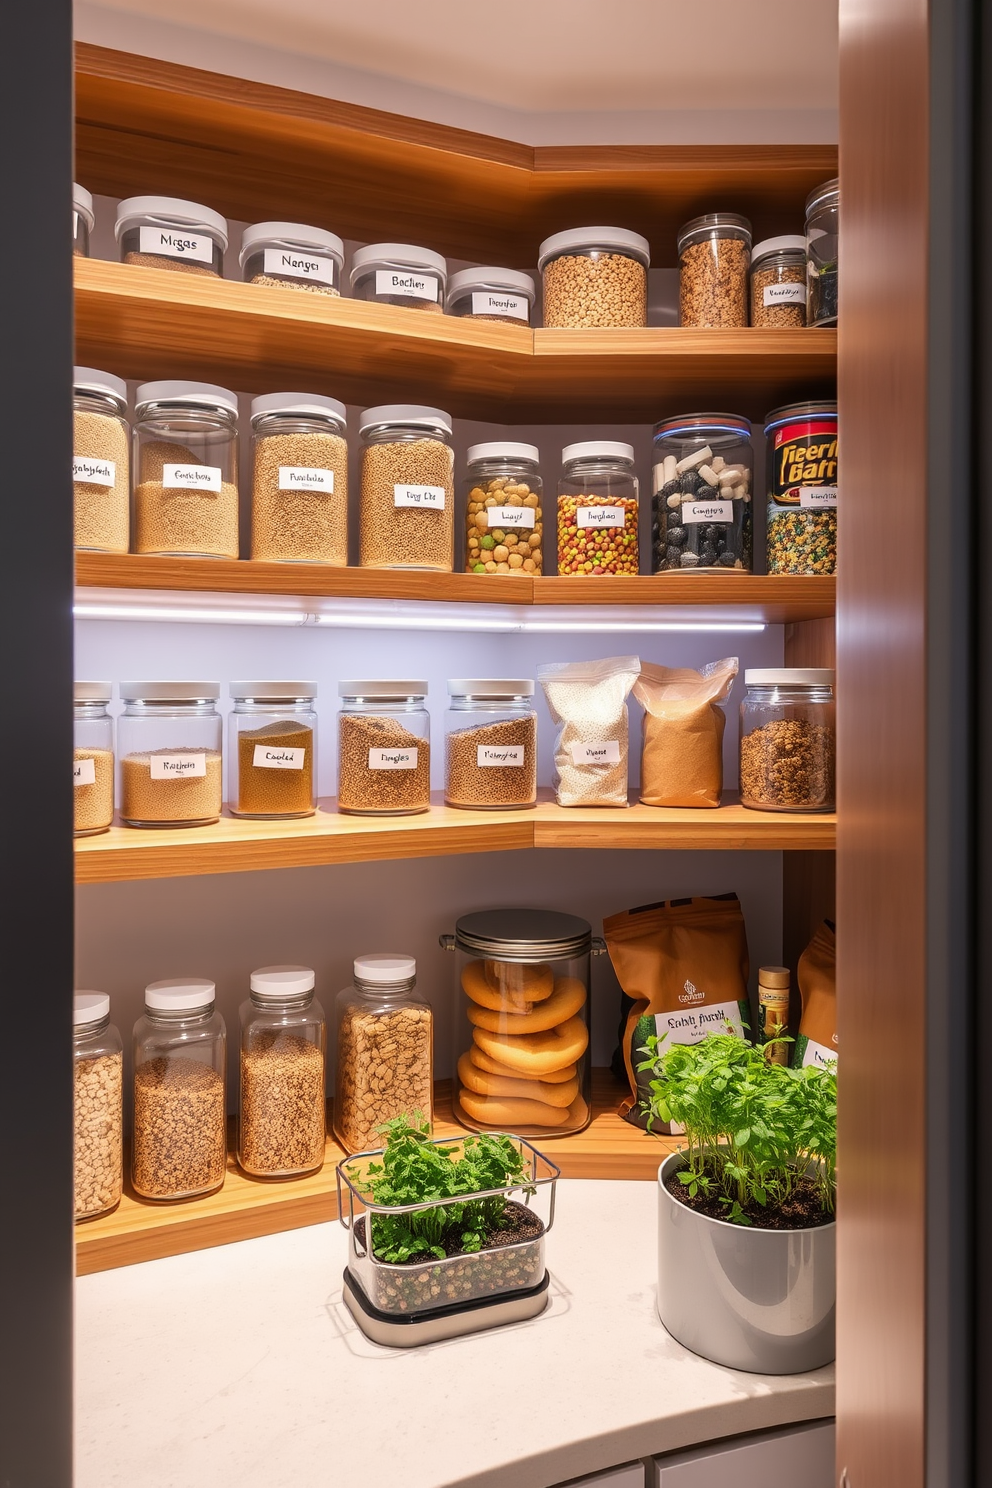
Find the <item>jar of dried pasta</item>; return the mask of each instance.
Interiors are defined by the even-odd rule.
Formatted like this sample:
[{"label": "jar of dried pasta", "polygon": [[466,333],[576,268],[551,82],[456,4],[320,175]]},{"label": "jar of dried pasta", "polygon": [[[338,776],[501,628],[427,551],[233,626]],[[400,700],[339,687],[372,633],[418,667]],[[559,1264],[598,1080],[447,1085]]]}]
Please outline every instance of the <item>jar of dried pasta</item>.
[{"label": "jar of dried pasta", "polygon": [[316,811],[316,715],[314,707],[318,684],[304,681],[232,681],[229,687],[234,706],[229,718],[229,772],[228,789],[230,809],[234,815],[262,819],[282,819],[310,816]]},{"label": "jar of dried pasta", "polygon": [[416,992],[416,962],[413,957],[395,954],[370,954],[355,958],[353,984],[343,989],[336,999],[337,1065],[333,1111],[335,1135],[349,1154],[382,1146],[379,1125],[398,1116],[422,1113],[430,1126],[433,1120],[433,1016],[429,1002]]},{"label": "jar of dried pasta", "polygon": [[346,679],[339,682],[338,810],[353,815],[403,815],[423,813],[430,808],[430,719],[425,703],[429,683],[421,680]]},{"label": "jar of dried pasta", "polygon": [[800,328],[806,325],[806,243],[804,235],[787,235],[764,240],[753,247],[751,254],[751,324],[755,327],[780,328]]},{"label": "jar of dried pasta", "polygon": [[143,384],[136,390],[133,463],[135,551],[142,554],[238,558],[238,405],[235,393],[211,384],[171,380]]},{"label": "jar of dried pasta", "polygon": [[650,260],[649,240],[634,232],[622,228],[592,227],[560,232],[546,239],[540,246],[538,265],[543,277],[544,327],[568,329],[642,327],[647,325],[647,276]]},{"label": "jar of dried pasta", "polygon": [[73,183],[72,192],[73,220],[73,256],[89,256],[90,235],[95,224],[92,194],[77,183]]},{"label": "jar of dried pasta", "polygon": [[86,367],[73,368],[73,450],[74,546],[84,550],[123,553],[128,552],[130,530],[129,427],[126,419],[127,383],[115,375]]},{"label": "jar of dried pasta", "polygon": [[736,214],[719,212],[700,215],[686,223],[678,234],[680,305],[680,326],[699,328],[744,328],[748,322],[748,279],[751,243],[751,226],[747,218]]},{"label": "jar of dried pasta", "polygon": [[239,261],[245,282],[266,286],[291,288],[336,297],[340,295],[340,276],[344,259],[344,247],[341,239],[329,231],[301,224],[281,222],[262,222],[247,227],[243,233]]},{"label": "jar of dried pasta", "polygon": [[354,254],[350,276],[353,295],[355,299],[437,313],[443,312],[447,272],[447,262],[441,254],[413,245],[389,243],[380,243],[361,248]]},{"label": "jar of dried pasta", "polygon": [[543,568],[543,486],[538,466],[540,453],[536,446],[508,441],[498,441],[469,447],[467,454],[468,474],[464,484],[466,501],[465,572],[539,576]]},{"label": "jar of dried pasta", "polygon": [[251,559],[279,562],[315,562],[344,567],[348,558],[348,455],[345,406],[336,399],[311,394],[273,393],[253,399],[251,406],[253,463]]},{"label": "jar of dried pasta", "polygon": [[321,1168],[325,1152],[325,1071],[326,1027],[323,1009],[314,996],[315,972],[303,966],[271,966],[251,972],[249,998],[240,1007],[240,1089],[237,1154],[240,1167],[254,1176],[272,1178],[298,1176]]},{"label": "jar of dried pasta", "polygon": [[73,760],[74,835],[78,837],[96,834],[108,830],[113,821],[114,803],[114,773],[113,722],[107,710],[113,691],[108,682],[74,681]]},{"label": "jar of dried pasta", "polygon": [[77,1223],[111,1211],[120,1201],[122,1190],[123,1045],[118,1030],[110,1022],[110,998],[100,992],[77,992],[74,997],[73,1025],[74,1115],[74,1215]]},{"label": "jar of dried pasta", "polygon": [[447,298],[447,313],[456,316],[525,326],[529,326],[535,297],[535,285],[530,275],[521,271],[486,266],[461,270],[449,280]]},{"label": "jar of dried pasta", "polygon": [[633,447],[626,443],[596,440],[566,446],[562,452],[563,469],[558,488],[558,575],[593,576],[637,575],[638,569],[638,481],[635,473]]},{"label": "jar of dried pasta", "polygon": [[453,567],[454,523],[452,425],[450,415],[438,409],[416,405],[386,405],[364,410],[360,422],[362,449],[360,508],[360,566],[378,569],[403,568],[451,572]]},{"label": "jar of dried pasta", "polygon": [[190,827],[209,824],[219,819],[222,802],[222,721],[216,706],[220,690],[218,683],[198,681],[124,681],[119,690],[126,707],[117,727],[121,768],[121,817],[126,825],[134,827]]},{"label": "jar of dried pasta", "polygon": [[228,226],[223,216],[207,207],[182,199],[154,196],[128,198],[119,203],[115,232],[121,262],[167,270],[219,277],[223,274],[223,257],[228,245]]}]

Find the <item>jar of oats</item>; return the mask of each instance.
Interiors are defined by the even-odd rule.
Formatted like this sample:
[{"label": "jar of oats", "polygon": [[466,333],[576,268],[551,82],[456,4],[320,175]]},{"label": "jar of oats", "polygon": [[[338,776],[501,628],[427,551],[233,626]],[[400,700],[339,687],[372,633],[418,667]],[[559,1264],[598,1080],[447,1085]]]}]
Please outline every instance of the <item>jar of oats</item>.
[{"label": "jar of oats", "polygon": [[296,223],[262,222],[247,227],[243,233],[239,261],[245,282],[274,287],[285,287],[335,297],[340,295],[340,276],[344,258],[342,239],[329,231]]},{"label": "jar of oats", "polygon": [[82,550],[127,553],[129,544],[130,512],[129,451],[130,433],[126,417],[127,383],[114,375],[84,366],[73,368],[73,450],[74,546]]},{"label": "jar of oats", "polygon": [[326,1029],[323,1009],[314,996],[315,972],[302,966],[271,966],[251,972],[249,999],[240,1007],[240,1090],[237,1156],[242,1169],[259,1177],[290,1177],[315,1171],[323,1165],[325,1146],[325,1067]]},{"label": "jar of oats", "polygon": [[401,815],[422,813],[430,808],[430,720],[425,701],[428,691],[427,681],[352,679],[339,682],[338,811],[366,815]]},{"label": "jar of oats", "polygon": [[91,1219],[116,1207],[122,1193],[122,1121],[123,1091],[122,1043],[118,1030],[110,1022],[110,998],[99,992],[76,992],[74,999],[73,1028],[74,1110],[74,1213],[76,1221]]},{"label": "jar of oats", "polygon": [[537,719],[533,704],[534,682],[528,679],[452,679],[447,682],[450,700],[445,722],[445,803],[460,808],[499,810],[535,806],[537,790]]},{"label": "jar of oats", "polygon": [[189,681],[138,681],[120,683],[120,695],[126,706],[118,725],[120,766],[121,819],[131,827],[189,827],[210,824],[219,818],[222,802],[222,720],[215,706],[220,692],[218,682]]},{"label": "jar of oats", "polygon": [[563,469],[557,492],[558,575],[593,576],[637,575],[638,571],[638,482],[634,467],[633,446],[616,441],[589,441],[566,446],[562,452]]},{"label": "jar of oats", "polygon": [[229,718],[229,808],[234,815],[260,819],[282,819],[310,816],[316,811],[316,683],[303,681],[231,681],[229,688],[234,706]]},{"label": "jar of oats", "polygon": [[89,256],[90,235],[95,224],[92,194],[77,183],[73,183],[72,192],[73,224],[73,256]]},{"label": "jar of oats", "polygon": [[804,235],[787,235],[764,240],[753,247],[751,254],[751,324],[755,327],[780,328],[803,328],[806,323],[806,241]]},{"label": "jar of oats", "polygon": [[119,202],[115,231],[121,262],[167,270],[219,277],[223,274],[223,257],[228,245],[228,228],[226,220],[218,213],[197,203],[169,197],[141,196]]},{"label": "jar of oats", "polygon": [[351,1154],[383,1146],[377,1127],[398,1116],[420,1113],[433,1125],[433,1016],[429,1002],[416,994],[416,962],[413,957],[395,954],[368,954],[354,960],[354,983],[340,992],[336,1000],[337,1060],[333,1126],[341,1145]]},{"label": "jar of oats", "polygon": [[78,837],[96,834],[108,830],[113,821],[114,793],[113,721],[107,710],[112,694],[111,683],[76,681],[74,685],[73,736],[74,835]]},{"label": "jar of oats", "polygon": [[216,385],[171,380],[143,384],[136,390],[134,438],[134,506],[135,552],[143,554],[238,558],[238,408],[236,394]]},{"label": "jar of oats", "polygon": [[538,469],[539,451],[536,446],[506,440],[472,446],[467,451],[468,474],[464,484],[466,500],[465,572],[535,576],[543,570],[543,538],[542,481]]},{"label": "jar of oats", "polygon": [[650,260],[649,240],[630,230],[607,227],[591,227],[556,233],[540,245],[538,265],[543,277],[544,327],[570,329],[644,327],[647,323],[647,276]]},{"label": "jar of oats", "polygon": [[456,316],[525,326],[529,326],[536,292],[533,280],[529,274],[519,271],[485,266],[461,270],[453,275],[448,284],[447,313]]},{"label": "jar of oats", "polygon": [[708,213],[692,219],[683,226],[678,235],[680,306],[680,326],[697,328],[744,328],[748,322],[748,278],[751,243],[751,227],[748,218],[732,213]]},{"label": "jar of oats", "polygon": [[453,567],[454,525],[452,426],[450,415],[435,408],[413,405],[386,405],[365,410],[361,416],[362,457],[360,505],[360,566],[378,569],[403,568],[451,572]]},{"label": "jar of oats", "polygon": [[342,567],[348,564],[348,458],[345,405],[332,398],[311,394],[275,393],[253,399],[251,406],[253,465],[251,559],[280,562],[317,562]]},{"label": "jar of oats", "polygon": [[353,298],[361,300],[437,313],[443,312],[447,273],[446,260],[441,254],[413,245],[390,243],[379,243],[360,248],[353,256],[350,276]]}]

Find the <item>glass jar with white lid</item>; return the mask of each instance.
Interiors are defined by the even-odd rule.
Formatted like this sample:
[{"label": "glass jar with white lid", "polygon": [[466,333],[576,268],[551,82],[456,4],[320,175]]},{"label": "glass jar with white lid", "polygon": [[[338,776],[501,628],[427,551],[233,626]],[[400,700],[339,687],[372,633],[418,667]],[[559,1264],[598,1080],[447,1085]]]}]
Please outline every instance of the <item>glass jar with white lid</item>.
[{"label": "glass jar with white lid", "polygon": [[110,1022],[110,998],[105,993],[87,991],[75,993],[73,1017],[74,1113],[74,1215],[77,1223],[114,1210],[121,1198],[123,1171],[122,1135],[123,1117],[123,1044],[118,1030]]},{"label": "glass jar with white lid", "polygon": [[115,231],[121,262],[162,269],[219,277],[223,274],[223,257],[228,245],[228,227],[225,218],[208,207],[187,200],[161,196],[142,196],[125,199],[119,203]]},{"label": "glass jar with white lid", "polygon": [[153,555],[236,558],[238,554],[238,405],[235,393],[213,384],[168,380],[140,385],[136,391],[133,458],[135,552]]},{"label": "glass jar with white lid", "polygon": [[78,837],[96,834],[108,830],[113,821],[114,803],[114,725],[107,708],[113,694],[110,682],[78,681],[74,682],[73,716],[73,761],[74,835]]},{"label": "glass jar with white lid", "polygon": [[464,484],[466,507],[465,572],[539,576],[543,568],[543,484],[539,471],[539,451],[536,446],[507,440],[471,446],[467,452],[467,474]]},{"label": "glass jar with white lid", "polygon": [[89,256],[90,235],[95,225],[95,215],[91,193],[77,183],[73,183],[72,192],[73,224],[73,256]]},{"label": "glass jar with white lid", "polygon": [[114,375],[92,368],[77,366],[73,368],[73,454],[74,546],[80,550],[127,553],[130,535],[130,477],[129,460],[130,430],[125,416],[128,398],[126,381]]},{"label": "glass jar with white lid", "polygon": [[318,690],[315,681],[233,681],[228,685],[234,706],[229,718],[229,751],[228,796],[232,815],[260,819],[287,819],[313,815],[316,809],[317,721],[314,703]]},{"label": "glass jar with white lid", "polygon": [[447,684],[450,702],[445,721],[445,801],[447,805],[472,809],[504,810],[535,806],[537,789],[537,718],[533,703],[534,683],[531,679],[450,679]]},{"label": "glass jar with white lid", "polygon": [[383,1146],[379,1125],[398,1116],[422,1114],[430,1127],[433,1122],[433,1015],[429,1001],[416,991],[417,967],[414,957],[389,952],[359,956],[354,962],[353,982],[337,995],[334,1014],[337,1036],[337,1058],[334,1103],[334,1132],[348,1153],[354,1153]]},{"label": "glass jar with white lid", "polygon": [[359,419],[362,442],[360,509],[360,566],[370,568],[427,569],[451,573],[454,559],[454,505],[452,423],[450,415],[439,409],[418,405],[384,405],[365,410]]},{"label": "glass jar with white lid", "polygon": [[587,441],[566,446],[562,452],[563,469],[557,490],[558,575],[595,576],[637,575],[638,569],[638,482],[634,467],[633,446],[615,441]]},{"label": "glass jar with white lid", "polygon": [[312,394],[272,393],[253,399],[251,406],[252,450],[253,458],[251,558],[271,562],[315,562],[342,567],[348,564],[348,454],[345,405],[335,399]]},{"label": "glass jar with white lid", "polygon": [[428,249],[409,244],[377,243],[358,249],[353,257],[350,277],[353,297],[361,300],[442,314],[447,278],[447,264],[443,256]]},{"label": "glass jar with white lid", "polygon": [[424,813],[430,806],[430,719],[425,703],[429,684],[423,680],[342,679],[339,683],[338,811],[366,815],[403,815]]},{"label": "glass jar with white lid", "polygon": [[835,809],[836,719],[833,669],[776,668],[745,671],[746,693],[740,708],[740,797],[743,806],[758,810],[784,812],[826,812]]},{"label": "glass jar with white lid", "polygon": [[218,682],[190,681],[125,681],[120,684],[120,695],[126,706],[118,724],[121,814],[124,824],[134,827],[190,827],[210,824],[219,818],[222,804],[222,720],[216,706],[220,691]]},{"label": "glass jar with white lid", "polygon": [[344,247],[341,238],[326,230],[302,224],[272,221],[250,225],[243,232],[239,260],[245,281],[266,286],[293,288],[335,297],[340,296],[340,277],[344,259]]},{"label": "glass jar with white lid", "polygon": [[678,234],[677,244],[679,263],[680,326],[693,328],[742,328],[748,324],[748,281],[752,235],[750,221],[736,213],[712,212],[695,217],[683,225]]},{"label": "glass jar with white lid", "polygon": [[320,1169],[325,1155],[326,1100],[325,1089],[326,1028],[323,1009],[314,996],[315,974],[311,968],[299,966],[271,966],[251,972],[249,998],[240,1007],[240,1088],[237,1153],[239,1165],[253,1176],[277,1178],[302,1175]]},{"label": "glass jar with white lid", "polygon": [[540,244],[538,266],[543,278],[543,323],[546,328],[584,329],[589,328],[635,328],[647,325],[647,292],[650,245],[645,237],[626,229],[611,227],[588,227],[556,233]]},{"label": "glass jar with white lid", "polygon": [[764,240],[754,245],[750,256],[751,326],[761,328],[800,328],[806,325],[806,241],[804,235],[785,235]]},{"label": "glass jar with white lid", "polygon": [[460,270],[451,276],[448,285],[446,308],[449,315],[518,325],[529,326],[536,293],[534,282],[530,275],[524,272],[487,266]]}]

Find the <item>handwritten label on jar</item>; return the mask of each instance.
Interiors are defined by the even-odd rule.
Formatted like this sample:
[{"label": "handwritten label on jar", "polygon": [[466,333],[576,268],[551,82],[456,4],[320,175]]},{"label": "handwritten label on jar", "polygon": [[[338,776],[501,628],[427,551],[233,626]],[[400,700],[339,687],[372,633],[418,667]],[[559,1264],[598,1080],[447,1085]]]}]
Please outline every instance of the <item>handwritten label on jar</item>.
[{"label": "handwritten label on jar", "polygon": [[334,474],[333,470],[311,467],[287,467],[279,466],[278,471],[278,490],[310,490],[333,494],[334,490]]},{"label": "handwritten label on jar", "polygon": [[255,745],[252,762],[254,767],[274,769],[299,770],[304,769],[306,752],[305,748],[271,748],[261,745]]},{"label": "handwritten label on jar", "polygon": [[394,504],[396,508],[418,507],[426,509],[441,511],[445,509],[445,488],[441,487],[426,485],[394,484]]},{"label": "handwritten label on jar", "polygon": [[527,322],[529,318],[529,302],[525,296],[505,295],[485,291],[472,293],[472,316],[497,315],[517,319]]},{"label": "handwritten label on jar", "polygon": [[95,764],[92,758],[75,760],[73,768],[73,783],[74,787],[86,786],[95,784]]},{"label": "handwritten label on jar", "polygon": [[530,507],[517,507],[509,506],[488,508],[485,513],[489,529],[496,528],[535,528],[535,509]]},{"label": "handwritten label on jar", "polygon": [[801,282],[766,284],[763,289],[763,305],[767,307],[779,304],[800,304],[805,305],[807,301],[807,294],[806,285]]},{"label": "handwritten label on jar", "polygon": [[579,507],[576,516],[576,527],[580,528],[621,528],[625,525],[626,513],[623,507],[601,506],[595,507]]},{"label": "handwritten label on jar", "polygon": [[837,508],[837,487],[799,487],[799,504],[801,508],[815,509],[820,508]]},{"label": "handwritten label on jar", "polygon": [[206,776],[206,753],[183,753],[174,755],[162,754],[152,754],[149,758],[151,779],[160,781],[181,778],[202,778]]},{"label": "handwritten label on jar", "polygon": [[413,769],[417,768],[419,749],[414,748],[401,750],[369,749],[368,766],[370,770],[402,770]]},{"label": "handwritten label on jar", "polygon": [[522,767],[525,763],[525,746],[521,745],[515,746],[491,747],[480,744],[477,748],[477,767]]},{"label": "handwritten label on jar", "polygon": [[733,501],[729,500],[716,500],[714,501],[699,501],[683,502],[681,507],[682,523],[688,525],[707,523],[731,523],[734,519]]},{"label": "handwritten label on jar", "polygon": [[139,230],[139,253],[188,259],[209,264],[213,263],[214,243],[209,236],[169,228],[141,226]]},{"label": "handwritten label on jar", "polygon": [[399,296],[437,302],[439,297],[439,281],[435,278],[406,271],[384,270],[376,270],[375,295]]},{"label": "handwritten label on jar", "polygon": [[163,464],[162,486],[166,489],[196,489],[220,492],[222,488],[222,468],[203,465]]},{"label": "handwritten label on jar", "polygon": [[116,462],[85,457],[75,456],[73,460],[73,481],[109,488],[114,486],[116,481]]},{"label": "handwritten label on jar", "polygon": [[334,259],[315,254],[304,254],[295,250],[273,249],[265,249],[263,257],[263,272],[266,276],[299,278],[312,280],[333,286],[334,280]]},{"label": "handwritten label on jar", "polygon": [[618,764],[621,758],[619,740],[610,740],[595,743],[579,742],[573,742],[570,747],[574,764],[578,765],[589,764]]}]

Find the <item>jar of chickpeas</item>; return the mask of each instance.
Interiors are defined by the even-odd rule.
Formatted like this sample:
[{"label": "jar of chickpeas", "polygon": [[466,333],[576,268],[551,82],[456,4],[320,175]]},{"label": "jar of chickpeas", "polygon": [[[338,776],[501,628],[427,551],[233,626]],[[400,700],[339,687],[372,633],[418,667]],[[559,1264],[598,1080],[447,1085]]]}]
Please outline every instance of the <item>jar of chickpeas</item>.
[{"label": "jar of chickpeas", "polygon": [[529,444],[501,441],[472,446],[467,451],[465,572],[510,575],[540,575],[543,570],[543,540],[542,481],[538,470],[539,448]]}]

